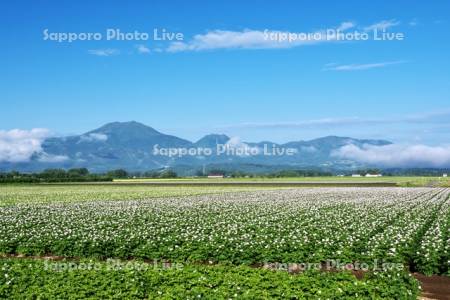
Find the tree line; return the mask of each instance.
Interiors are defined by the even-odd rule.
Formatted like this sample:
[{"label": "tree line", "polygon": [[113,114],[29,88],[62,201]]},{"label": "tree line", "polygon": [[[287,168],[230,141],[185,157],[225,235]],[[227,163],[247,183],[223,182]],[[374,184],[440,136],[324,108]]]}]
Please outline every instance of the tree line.
[{"label": "tree line", "polygon": [[75,168],[67,170],[61,169],[47,169],[41,172],[25,173],[15,171],[0,173],[0,183],[45,183],[68,182],[104,182],[111,181],[114,179],[112,177],[106,174],[93,174],[89,172],[87,168]]},{"label": "tree line", "polygon": [[152,171],[141,173],[131,173],[121,169],[112,170],[105,173],[90,173],[87,168],[74,168],[69,170],[61,169],[47,169],[41,172],[24,173],[16,171],[6,172],[0,172],[0,183],[52,183],[75,182],[109,182],[114,180],[112,179],[121,179],[141,177],[152,178],[176,178],[177,174],[171,170],[166,170],[158,172],[156,171]]}]

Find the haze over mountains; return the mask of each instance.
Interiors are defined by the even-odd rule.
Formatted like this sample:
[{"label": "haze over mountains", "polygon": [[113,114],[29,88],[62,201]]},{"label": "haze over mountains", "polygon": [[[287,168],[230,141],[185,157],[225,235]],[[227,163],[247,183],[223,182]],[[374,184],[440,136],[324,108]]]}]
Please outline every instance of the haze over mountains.
[{"label": "haze over mountains", "polygon": [[[381,146],[392,144],[384,140],[362,140],[345,137],[330,136],[307,141],[294,141],[282,144],[278,144],[270,142],[244,142],[235,137],[231,137],[221,134],[210,134],[195,142],[162,133],[150,127],[137,122],[114,122],[80,135],[64,137],[53,137],[45,139],[41,144],[42,151],[34,153],[29,161],[17,162],[1,162],[0,166],[2,170],[36,171],[48,168],[71,168],[86,167],[93,172],[102,172],[113,169],[121,168],[131,171],[145,171],[170,167],[194,171],[203,166],[219,165],[233,166],[233,168],[257,169],[263,166],[273,166],[295,168],[350,169],[362,167],[360,163],[334,155],[335,151],[346,145],[354,145],[360,147],[367,145]],[[212,153],[193,155],[161,155],[154,152],[155,145],[161,149],[189,149],[210,148]],[[293,149],[293,155],[267,155],[263,152],[264,147],[270,150],[275,149]],[[238,155],[220,154],[216,152],[218,145],[232,151]],[[244,154],[238,150],[250,150],[252,155]]]}]

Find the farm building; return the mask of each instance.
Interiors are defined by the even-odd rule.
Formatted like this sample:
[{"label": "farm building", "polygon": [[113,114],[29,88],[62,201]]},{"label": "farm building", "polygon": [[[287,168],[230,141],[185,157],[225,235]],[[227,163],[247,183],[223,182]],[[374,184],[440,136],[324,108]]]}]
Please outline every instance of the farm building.
[{"label": "farm building", "polygon": [[220,174],[211,174],[206,177],[210,178],[224,178],[224,175]]}]

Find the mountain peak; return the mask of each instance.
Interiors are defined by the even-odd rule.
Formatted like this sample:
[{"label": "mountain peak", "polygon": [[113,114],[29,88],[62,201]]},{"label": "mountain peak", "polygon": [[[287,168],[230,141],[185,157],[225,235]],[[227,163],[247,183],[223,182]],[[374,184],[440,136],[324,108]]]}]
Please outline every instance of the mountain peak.
[{"label": "mountain peak", "polygon": [[135,121],[130,121],[126,122],[114,122],[108,123],[104,125],[99,128],[87,133],[101,133],[105,134],[112,133],[120,133],[124,134],[129,133],[135,133],[139,132],[141,134],[146,134],[157,135],[162,134],[151,127]]},{"label": "mountain peak", "polygon": [[130,121],[128,122],[116,122],[108,123],[99,128],[98,128],[83,135],[90,136],[94,134],[98,134],[103,135],[108,144],[113,144],[117,146],[127,146],[142,147],[150,145],[153,141],[158,141],[162,138],[167,136],[150,127],[138,122],[134,121]]}]

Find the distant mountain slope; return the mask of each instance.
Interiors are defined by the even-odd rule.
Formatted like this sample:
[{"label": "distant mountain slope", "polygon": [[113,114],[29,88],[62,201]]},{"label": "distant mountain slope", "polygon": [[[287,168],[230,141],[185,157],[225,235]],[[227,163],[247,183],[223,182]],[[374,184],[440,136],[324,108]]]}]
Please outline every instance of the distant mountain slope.
[{"label": "distant mountain slope", "polygon": [[106,144],[113,146],[139,149],[140,148],[147,148],[156,144],[163,146],[176,147],[191,146],[191,142],[177,137],[161,133],[150,127],[134,121],[129,122],[116,122],[107,124],[95,130],[86,133],[87,136],[98,134],[107,136]]},{"label": "distant mountain slope", "polygon": [[226,135],[222,134],[210,134],[205,136],[196,142],[195,145],[197,147],[216,147],[217,144],[226,144],[230,139],[231,138]]},{"label": "distant mountain slope", "polygon": [[[34,154],[30,162],[12,164],[8,163],[0,164],[2,170],[36,171],[48,168],[63,168],[86,167],[95,172],[101,172],[117,168],[122,168],[132,171],[143,171],[179,165],[193,169],[206,164],[231,164],[235,166],[244,165],[248,166],[257,165],[325,168],[354,168],[360,166],[352,161],[337,159],[331,155],[333,151],[347,144],[353,144],[359,146],[364,144],[377,145],[386,145],[392,143],[382,140],[362,140],[345,137],[330,136],[307,141],[294,141],[280,145],[269,141],[256,143],[250,142],[243,142],[238,139],[221,134],[213,134],[207,135],[194,143],[184,139],[162,133],[150,127],[137,122],[130,122],[117,122],[109,123],[99,128],[80,135],[64,137],[55,137],[45,140],[42,145],[43,152]],[[212,149],[213,154],[209,156],[202,155],[174,156],[154,155],[153,148],[156,144],[161,148],[208,148]],[[225,145],[231,149],[240,149],[245,148],[259,151],[257,155],[217,155],[216,150],[217,145]],[[283,155],[262,155],[265,147],[269,150],[273,147],[284,148],[292,148],[296,150],[296,154],[291,156]]]}]

